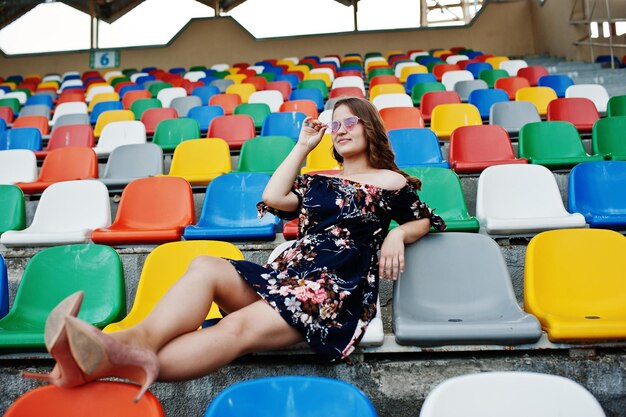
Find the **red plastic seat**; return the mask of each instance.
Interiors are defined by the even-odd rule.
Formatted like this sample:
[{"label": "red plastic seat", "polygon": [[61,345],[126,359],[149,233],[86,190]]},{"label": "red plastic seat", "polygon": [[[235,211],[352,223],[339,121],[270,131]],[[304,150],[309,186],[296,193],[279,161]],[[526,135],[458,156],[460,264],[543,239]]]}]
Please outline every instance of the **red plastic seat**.
[{"label": "red plastic seat", "polygon": [[242,103],[241,95],[235,94],[230,94],[227,93],[223,94],[219,94],[212,96],[209,100],[209,105],[217,105],[221,107],[224,111],[225,115],[232,115],[234,110],[238,105]]},{"label": "red plastic seat", "polygon": [[179,117],[176,110],[172,108],[152,108],[144,111],[141,117],[141,121],[146,126],[146,135],[154,135],[157,126],[161,121],[169,119],[174,119]]},{"label": "red plastic seat", "polygon": [[148,99],[152,98],[151,93],[147,90],[136,90],[125,93],[122,99],[122,103],[124,107],[124,109],[129,110],[132,103],[137,100],[142,99]]},{"label": "red plastic seat", "polygon": [[517,91],[521,88],[530,87],[530,83],[527,78],[521,77],[506,77],[495,80],[494,87],[496,89],[501,89],[507,92],[510,100],[515,100],[515,95]]},{"label": "red plastic seat", "polygon": [[548,75],[548,72],[546,68],[542,66],[527,66],[529,67],[520,68],[517,73],[517,76],[520,77],[526,78],[529,82],[531,86],[537,86],[539,78],[543,76]]},{"label": "red plastic seat", "polygon": [[94,230],[91,237],[94,242],[109,245],[132,244],[158,244],[180,240],[185,227],[196,222],[191,185],[185,179],[177,177],[151,177],[134,180],[127,185],[122,194],[115,220],[109,227]]},{"label": "red plastic seat", "polygon": [[85,102],[84,91],[79,89],[70,89],[72,90],[65,91],[60,94],[57,100],[57,105],[68,102]]},{"label": "red plastic seat", "polygon": [[50,151],[61,148],[68,147],[87,147],[91,148],[95,146],[95,141],[93,129],[90,125],[66,125],[57,127],[53,130],[45,150],[35,151],[35,154],[38,159],[42,159],[46,157]]},{"label": "red plastic seat", "polygon": [[12,108],[8,106],[0,106],[0,118],[5,120],[6,123],[9,124],[13,122],[14,118],[14,114]]},{"label": "red plastic seat", "polygon": [[420,110],[414,107],[389,107],[380,110],[380,114],[387,131],[396,129],[415,128],[421,128],[425,127],[424,121],[421,114]]},{"label": "red plastic seat", "polygon": [[370,81],[369,85],[370,91],[374,86],[384,84],[401,84],[400,79],[392,75],[377,75],[379,76],[374,76]]},{"label": "red plastic seat", "polygon": [[282,231],[285,240],[289,240],[296,239],[298,234],[298,230],[299,222],[297,218],[284,223],[283,229],[283,233]]},{"label": "red plastic seat", "polygon": [[93,149],[86,147],[65,147],[50,151],[44,160],[37,181],[29,183],[17,183],[16,185],[26,194],[30,194],[41,193],[49,186],[57,182],[98,178],[98,163],[96,154]]},{"label": "red plastic seat", "polygon": [[13,124],[13,128],[28,127],[35,128],[39,130],[42,136],[48,135],[49,131],[49,127],[48,120],[45,116],[37,116],[33,115],[31,116],[21,116],[14,120]]},{"label": "red plastic seat", "polygon": [[265,90],[267,85],[267,81],[265,77],[254,75],[256,76],[250,76],[243,80],[243,83],[246,83],[251,84],[255,86],[256,91],[260,91]]},{"label": "red plastic seat", "polygon": [[452,169],[458,173],[478,173],[490,166],[505,164],[526,164],[527,160],[523,158],[516,159],[508,133],[501,126],[495,125],[482,125],[480,126],[468,126],[460,127],[454,130],[450,138],[450,142],[449,161]]},{"label": "red plastic seat", "polygon": [[428,92],[422,95],[420,103],[420,110],[422,114],[422,118],[426,121],[430,121],[432,112],[434,108],[438,105],[443,104],[460,104],[461,102],[460,96],[456,92],[450,91],[431,91],[433,92]]},{"label": "red plastic seat", "polygon": [[256,135],[254,123],[253,119],[249,115],[228,115],[215,117],[211,122],[207,135],[207,138],[220,138],[225,140],[231,149],[240,149],[244,142]]},{"label": "red plastic seat", "polygon": [[446,72],[453,71],[457,71],[461,69],[459,65],[453,64],[438,64],[433,67],[432,73],[436,76],[437,81],[441,81],[442,77],[442,75]]},{"label": "red plastic seat", "polygon": [[275,90],[281,92],[284,101],[288,100],[292,90],[290,83],[286,81],[274,81],[270,82],[267,82],[266,87],[265,85],[265,90]]},{"label": "red plastic seat", "polygon": [[475,59],[479,62],[486,62],[487,59],[494,56],[493,54],[483,54],[475,57]]},{"label": "red plastic seat", "polygon": [[345,96],[348,97],[354,97],[365,98],[363,91],[358,87],[339,87],[332,89],[329,93],[329,98],[336,98]]},{"label": "red plastic seat", "polygon": [[301,112],[312,118],[317,119],[318,115],[317,104],[311,100],[302,99],[304,100],[293,100],[284,102],[280,107],[280,112]]},{"label": "red plastic seat", "polygon": [[594,124],[600,117],[595,105],[591,100],[584,98],[560,98],[552,100],[548,105],[547,110],[547,121],[566,121],[571,123],[576,127],[579,132],[591,132]]}]

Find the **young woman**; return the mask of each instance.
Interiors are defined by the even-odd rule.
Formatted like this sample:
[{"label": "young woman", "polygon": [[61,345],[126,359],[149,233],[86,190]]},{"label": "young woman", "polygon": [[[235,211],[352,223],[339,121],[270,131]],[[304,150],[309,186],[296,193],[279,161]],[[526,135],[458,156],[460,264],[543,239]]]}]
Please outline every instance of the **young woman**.
[{"label": "young woman", "polygon": [[[143,384],[141,395],[156,378],[167,381],[196,378],[221,368],[239,356],[252,352],[284,348],[305,340],[314,351],[331,361],[347,358],[361,339],[369,322],[375,316],[379,277],[395,281],[404,268],[404,246],[427,234],[431,226],[444,231],[445,223],[416,196],[421,182],[399,170],[378,111],[366,100],[346,97],[335,104],[331,124],[325,125],[316,120],[306,119],[296,146],[270,179],[258,208],[261,215],[268,211],[286,219],[299,217],[299,239],[269,265],[199,256],[143,322],[130,329],[109,335],[75,318],[83,296],[79,293],[69,297],[50,314],[46,330],[46,345],[58,364],[51,374],[38,377],[63,386],[78,385],[104,376],[119,376]],[[332,137],[332,152],[343,169],[335,175],[298,175],[302,163],[329,129]],[[198,331],[213,301],[228,313],[217,325]],[[401,225],[387,232],[392,218]]]}]

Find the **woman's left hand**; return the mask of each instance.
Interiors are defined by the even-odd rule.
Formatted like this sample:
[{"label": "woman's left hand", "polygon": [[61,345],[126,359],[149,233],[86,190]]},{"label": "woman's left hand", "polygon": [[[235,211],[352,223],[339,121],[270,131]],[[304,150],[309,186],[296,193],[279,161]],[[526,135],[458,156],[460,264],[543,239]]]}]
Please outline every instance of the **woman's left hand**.
[{"label": "woman's left hand", "polygon": [[404,252],[405,248],[404,241],[404,231],[398,227],[389,232],[381,247],[381,253],[379,263],[379,277],[388,280],[397,280],[400,273],[404,272]]}]

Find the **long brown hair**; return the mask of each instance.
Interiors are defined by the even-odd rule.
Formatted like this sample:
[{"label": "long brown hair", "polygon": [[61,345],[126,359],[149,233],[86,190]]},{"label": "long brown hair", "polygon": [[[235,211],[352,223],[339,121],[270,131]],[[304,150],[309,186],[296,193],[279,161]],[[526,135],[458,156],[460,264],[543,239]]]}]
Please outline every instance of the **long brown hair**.
[{"label": "long brown hair", "polygon": [[[353,114],[359,118],[364,127],[364,135],[368,145],[367,148],[368,161],[373,168],[380,169],[388,169],[398,173],[405,177],[407,181],[412,184],[419,190],[421,189],[421,181],[417,178],[409,175],[399,169],[395,162],[395,157],[381,117],[377,109],[367,100],[356,97],[347,97],[339,99],[334,105],[333,112],[340,106],[344,105],[348,107]],[[343,157],[339,155],[333,145],[332,152],[335,159],[341,164],[343,164]]]}]

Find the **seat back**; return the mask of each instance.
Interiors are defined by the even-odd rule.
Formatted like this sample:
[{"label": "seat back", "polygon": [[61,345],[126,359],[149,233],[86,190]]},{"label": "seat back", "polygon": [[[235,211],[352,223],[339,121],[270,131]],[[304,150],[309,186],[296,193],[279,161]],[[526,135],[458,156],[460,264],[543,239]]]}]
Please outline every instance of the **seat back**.
[{"label": "seat back", "polygon": [[508,72],[506,70],[498,69],[487,69],[482,71],[481,71],[478,78],[484,80],[490,88],[494,88],[495,81],[501,78],[505,78],[509,76]]},{"label": "seat back", "polygon": [[397,94],[399,93],[404,94],[405,92],[404,86],[397,81],[396,79],[396,83],[392,84],[378,84],[373,86],[370,84],[369,94],[369,98],[372,102],[378,95],[385,94],[393,94],[393,93]]},{"label": "seat back", "polygon": [[626,228],[626,195],[623,191],[626,187],[626,161],[599,161],[578,164],[570,171],[568,189],[568,211],[577,212],[584,215],[588,223],[594,226],[613,228],[620,230]]},{"label": "seat back", "polygon": [[220,93],[219,89],[214,86],[202,86],[200,87],[196,87],[192,92],[192,96],[198,96],[201,100],[203,106],[208,106],[209,100],[212,96]]},{"label": "seat back", "polygon": [[142,143],[140,144],[131,144],[118,146],[112,150],[109,156],[101,179],[124,179],[148,177],[159,175],[163,173],[163,156],[161,147],[152,143]]},{"label": "seat back", "polygon": [[263,137],[254,137],[245,142],[242,147],[239,157],[237,171],[240,172],[258,172],[272,175],[278,167],[291,151],[295,145],[292,139],[286,136],[275,136]]},{"label": "seat back", "polygon": [[446,91],[455,91],[455,86],[457,82],[474,80],[473,74],[466,70],[452,70],[444,73],[441,78],[441,82],[446,86]]},{"label": "seat back", "polygon": [[109,153],[114,149],[119,146],[131,144],[137,144],[146,143],[146,132],[144,124],[140,121],[136,121],[131,119],[132,120],[114,122],[107,124],[104,128],[95,149],[98,154],[105,153]]},{"label": "seat back", "polygon": [[228,94],[235,94],[239,95],[241,99],[241,103],[248,103],[249,98],[252,93],[256,92],[256,88],[253,84],[245,83],[240,84],[234,84],[227,87],[226,92]]},{"label": "seat back", "polygon": [[515,100],[517,90],[522,89],[520,88],[530,87],[530,83],[526,78],[513,76],[509,77],[501,78],[497,79],[494,84],[494,88],[501,89],[507,92],[510,100]]},{"label": "seat back", "polygon": [[44,160],[41,170],[39,174],[38,181],[45,182],[53,182],[73,180],[82,180],[90,178],[98,178],[98,164],[96,154],[91,148],[85,147],[65,147],[50,151]]},{"label": "seat back", "polygon": [[395,161],[399,168],[404,168],[425,165],[431,165],[440,166],[444,163],[438,139],[432,130],[424,128],[404,128],[387,131],[389,138],[395,157]]},{"label": "seat back", "polygon": [[400,93],[384,94],[377,95],[373,100],[372,103],[378,110],[382,110],[391,107],[400,107],[413,108],[413,103],[411,97],[403,92]]},{"label": "seat back", "polygon": [[555,91],[548,87],[527,87],[517,90],[515,100],[518,101],[528,101],[535,105],[539,114],[544,117],[547,113],[547,108],[549,103],[553,100],[558,98]]},{"label": "seat back", "polygon": [[520,68],[524,68],[528,66],[527,61],[520,59],[515,60],[508,60],[500,62],[499,69],[506,70],[510,77],[515,77]]},{"label": "seat back", "polygon": [[611,155],[613,159],[626,160],[626,142],[624,139],[624,131],[626,131],[626,115],[624,116],[614,116],[598,120],[594,125],[592,131],[592,150],[594,154]]},{"label": "seat back", "polygon": [[119,101],[104,101],[96,104],[90,114],[90,123],[96,124],[98,119],[102,113],[109,111],[118,110],[124,110],[123,103]]},{"label": "seat back", "polygon": [[[12,185],[0,185],[0,234],[10,230],[22,230],[26,225],[26,217],[24,195],[19,187]],[[0,265],[0,293],[2,292],[2,269],[5,265]],[[0,318],[3,316],[2,311],[2,303],[0,302]],[[0,160],[0,167],[3,165]],[[0,294],[0,301],[2,297]]]},{"label": "seat back", "polygon": [[529,66],[518,69],[517,76],[525,78],[529,81],[530,86],[538,86],[538,80],[542,77],[549,74],[546,68],[542,66]]},{"label": "seat back", "polygon": [[543,86],[552,88],[556,93],[557,97],[561,98],[565,96],[566,89],[570,86],[575,84],[574,82],[569,76],[561,74],[552,74],[550,75],[545,75],[539,78],[537,85],[539,86]]},{"label": "seat back", "polygon": [[18,182],[34,182],[37,178],[37,163],[35,155],[32,151],[24,149],[17,149],[13,150],[0,150],[0,184],[14,184]]},{"label": "seat back", "polygon": [[508,134],[501,126],[493,125],[483,125],[479,126],[469,126],[457,128],[453,133],[450,139],[449,159],[452,165],[459,161],[468,162],[493,161],[512,160],[516,158],[515,157],[512,145]]},{"label": "seat back", "polygon": [[86,103],[82,102],[69,102],[65,103],[57,104],[54,114],[50,123],[53,126],[61,116],[73,114],[88,114],[88,109]]},{"label": "seat back", "polygon": [[305,165],[301,170],[302,174],[308,173],[314,171],[339,169],[339,164],[334,158],[332,150],[333,146],[331,136],[329,133],[323,135],[322,139],[318,144],[307,156]]},{"label": "seat back", "polygon": [[280,108],[280,112],[299,112],[304,113],[307,117],[311,117],[317,120],[318,116],[317,104],[310,100],[290,100],[283,103]]},{"label": "seat back", "polygon": [[151,95],[149,91],[145,90],[133,90],[126,93],[122,95],[122,102],[124,109],[131,110],[132,104],[136,101],[144,99],[151,99]]},{"label": "seat back", "polygon": [[95,144],[93,129],[88,125],[65,125],[59,126],[57,125],[51,134],[46,149],[48,151],[65,147],[93,147]]},{"label": "seat back", "polygon": [[202,101],[200,97],[194,96],[182,96],[173,98],[170,103],[170,107],[176,110],[179,117],[183,118],[188,117],[188,114],[191,109],[202,105]]},{"label": "seat back", "polygon": [[24,127],[20,128],[14,128],[1,133],[0,134],[0,151],[7,150],[23,149],[32,150],[41,150],[41,133],[38,129],[31,127]]},{"label": "seat back", "polygon": [[[9,300],[8,281],[8,277],[6,265],[5,260],[0,253],[0,320],[8,313]],[[2,187],[5,186],[0,186],[0,200],[2,200],[2,193],[3,195]],[[1,226],[0,227],[0,234],[1,232]]]},{"label": "seat back", "polygon": [[457,93],[453,91],[435,91],[431,92],[428,92],[423,95],[420,102],[420,110],[425,120],[430,120],[433,109],[437,106],[443,104],[460,104],[461,100]]},{"label": "seat back", "polygon": [[389,107],[380,110],[380,114],[386,129],[388,131],[396,129],[421,128],[425,126],[420,110],[413,107]]},{"label": "seat back", "polygon": [[454,84],[454,90],[459,96],[462,102],[466,102],[468,100],[470,93],[476,90],[487,89],[488,87],[486,82],[482,80],[469,80],[465,81],[459,81]]},{"label": "seat back", "polygon": [[[39,116],[44,117],[46,121],[46,126],[50,117],[50,112],[51,106],[44,104],[32,104],[24,106],[20,111],[19,117],[32,116]],[[46,97],[50,98],[47,95]]]},{"label": "seat back", "polygon": [[479,79],[479,77],[482,71],[488,71],[493,70],[493,68],[491,64],[483,62],[470,62],[472,63],[468,63],[465,67],[465,70],[470,71],[473,75],[475,79]]},{"label": "seat back", "polygon": [[595,104],[597,111],[601,114],[605,114],[607,110],[607,106],[609,99],[608,93],[605,87],[599,84],[578,84],[569,86],[566,90],[565,95],[566,98],[571,98],[575,97],[586,98],[590,100]]},{"label": "seat back", "polygon": [[[269,91],[272,90],[280,92],[284,101],[288,100],[290,94],[292,90],[292,85],[287,81],[268,81],[266,84],[265,90]],[[297,81],[295,85],[297,88]]]},{"label": "seat back", "polygon": [[[253,119],[249,116],[244,114],[234,115],[219,116],[214,118],[211,123],[207,135],[208,138],[220,138],[225,140],[231,149],[240,149],[243,143],[249,139],[255,137],[256,133]],[[268,116],[266,120],[270,117]]]},{"label": "seat back", "polygon": [[324,103],[325,99],[319,89],[313,88],[301,88],[294,90],[290,93],[289,100],[310,100],[316,103],[319,112],[324,108]]},{"label": "seat back", "polygon": [[216,117],[224,115],[224,110],[219,106],[211,106],[205,105],[191,108],[186,116],[197,121],[201,132],[207,132],[212,120]]},{"label": "seat back", "polygon": [[487,119],[490,114],[490,110],[492,105],[499,102],[508,102],[509,100],[508,94],[504,90],[496,89],[482,89],[480,90],[476,90],[471,92],[468,98],[468,103],[472,104],[478,108],[480,115],[483,119]]},{"label": "seat back", "polygon": [[198,123],[194,119],[188,118],[180,118],[176,119],[170,119],[162,120],[156,127],[153,139],[153,143],[157,144],[164,150],[174,150],[178,144],[186,140],[197,139],[201,137]]},{"label": "seat back", "polygon": [[212,96],[209,100],[209,105],[216,105],[221,107],[224,111],[225,115],[232,115],[234,110],[238,105],[242,104],[242,100],[240,94],[229,93],[225,93]]},{"label": "seat back", "polygon": [[[248,103],[246,104],[241,104],[236,107],[233,114],[244,114],[249,116],[253,119],[254,123],[255,129],[260,129],[266,117],[271,113],[271,109],[267,104],[263,103]],[[313,109],[317,116],[317,110],[314,104]]]},{"label": "seat back", "polygon": [[501,102],[495,103],[490,107],[489,124],[502,126],[508,133],[518,133],[521,128],[528,123],[540,122],[541,118],[535,106],[531,103],[523,101],[519,102],[515,101],[509,102]]},{"label": "seat back", "polygon": [[585,149],[579,134],[575,127],[570,122],[556,121],[547,121],[545,122],[528,123],[521,128],[519,136],[518,155],[526,158],[532,161],[532,159],[543,159],[587,156]]},{"label": "seat back", "polygon": [[455,129],[462,126],[481,125],[482,121],[478,109],[472,104],[442,104],[435,107],[431,116],[431,128],[437,135],[441,139],[447,139]]},{"label": "seat back", "polygon": [[428,92],[437,91],[446,91],[446,87],[442,83],[438,82],[421,82],[413,85],[411,92],[411,97],[415,106],[419,106],[423,95]]},{"label": "seat back", "polygon": [[52,132],[53,132],[58,128],[63,126],[74,125],[86,125],[90,127],[92,131],[93,136],[93,129],[91,128],[89,114],[67,114],[58,118],[55,123]]},{"label": "seat back", "polygon": [[135,117],[133,112],[129,110],[111,110],[103,112],[99,117],[94,128],[94,137],[100,137],[104,130],[109,124],[118,122],[127,121],[135,121]]},{"label": "seat back", "polygon": [[215,176],[227,173],[231,171],[231,162],[229,146],[225,140],[217,138],[211,139],[193,139],[180,143],[175,149],[169,173],[169,176],[173,176],[185,178],[193,185],[207,185]]},{"label": "seat back", "polygon": [[282,113],[273,113],[266,117],[261,130],[261,136],[287,136],[291,138],[295,141],[298,139],[302,125],[306,116],[304,113],[298,112],[286,112]]},{"label": "seat back", "polygon": [[179,98],[187,96],[186,90],[181,87],[171,87],[165,88],[159,90],[156,97],[161,103],[164,108],[168,108],[171,107],[171,103],[175,98]]},{"label": "seat back", "polygon": [[547,121],[566,121],[572,123],[579,131],[590,131],[596,121],[598,121],[600,118],[595,106],[591,100],[584,98],[558,98],[553,100],[548,104],[547,113]]},{"label": "seat back", "polygon": [[278,112],[284,100],[282,92],[277,90],[272,90],[268,89],[263,91],[258,91],[251,94],[248,99],[248,103],[260,103],[267,104],[272,112]]},{"label": "seat back", "polygon": [[[143,115],[147,110],[152,109],[160,109],[163,107],[161,102],[157,99],[153,98],[145,98],[141,99],[134,100],[130,105],[130,109],[133,113],[135,117],[135,120],[140,120],[144,121]],[[168,113],[169,114],[173,113],[170,110]],[[177,113],[176,115],[172,117],[177,117]]]},{"label": "seat back", "polygon": [[622,116],[626,116],[626,95],[622,95],[620,96],[615,96],[610,98],[607,104],[607,117]]}]

